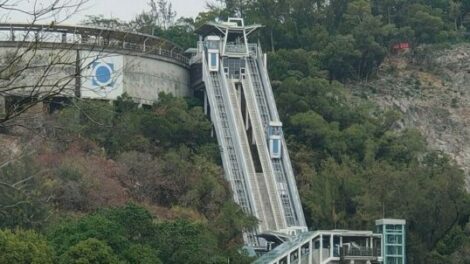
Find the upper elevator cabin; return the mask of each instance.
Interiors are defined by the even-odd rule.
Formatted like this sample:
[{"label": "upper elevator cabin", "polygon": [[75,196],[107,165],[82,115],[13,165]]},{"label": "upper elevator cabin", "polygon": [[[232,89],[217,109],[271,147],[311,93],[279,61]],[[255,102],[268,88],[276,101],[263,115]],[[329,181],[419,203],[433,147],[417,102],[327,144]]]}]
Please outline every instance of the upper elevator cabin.
[{"label": "upper elevator cabin", "polygon": [[220,70],[219,69],[220,59],[220,55],[221,39],[219,36],[207,36],[205,39],[208,61],[209,70],[212,72]]}]

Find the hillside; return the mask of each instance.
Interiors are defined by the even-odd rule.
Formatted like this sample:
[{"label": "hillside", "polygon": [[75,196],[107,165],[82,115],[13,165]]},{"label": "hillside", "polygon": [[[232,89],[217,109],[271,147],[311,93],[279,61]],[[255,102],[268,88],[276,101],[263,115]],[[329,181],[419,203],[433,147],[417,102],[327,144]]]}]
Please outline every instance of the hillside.
[{"label": "hillside", "polygon": [[[67,259],[76,252],[91,247],[101,247],[104,255],[130,263],[141,254],[147,254],[150,263],[157,258],[164,263],[180,263],[189,254],[194,263],[213,263],[225,258],[238,259],[240,264],[249,262],[239,250],[242,246],[241,231],[255,224],[256,220],[243,214],[238,206],[233,203],[227,183],[223,180],[219,149],[210,134],[211,125],[197,100],[177,98],[162,94],[160,101],[148,109],[139,108],[125,96],[112,104],[95,101],[74,101],[53,114],[37,114],[41,108],[34,110],[35,114],[7,122],[1,134],[0,175],[3,180],[0,186],[0,227],[8,230],[2,236],[13,241],[30,235],[21,233],[12,239],[8,229],[20,228],[39,233],[38,243],[50,248],[47,264],[51,258]],[[303,206],[309,227],[313,229],[370,229],[373,221],[384,216],[408,219],[408,255],[411,263],[427,263],[442,258],[463,259],[470,246],[470,238],[468,234],[469,196],[465,191],[462,173],[452,160],[428,147],[423,141],[438,142],[428,134],[446,136],[436,124],[447,123],[449,115],[461,107],[452,102],[451,87],[458,87],[459,74],[452,75],[452,63],[447,63],[449,77],[442,83],[442,77],[421,53],[407,57],[393,57],[384,64],[375,80],[348,85],[324,79],[312,63],[315,54],[301,50],[284,50],[270,55],[271,74],[277,102],[287,138]],[[452,60],[456,55],[452,53],[466,48],[458,45],[450,50],[442,50],[436,62]],[[189,242],[190,249],[167,247],[170,240],[172,245]],[[450,123],[465,127],[463,114]],[[428,129],[424,124],[434,130],[423,136],[414,130]],[[103,228],[116,228],[117,236],[104,232]],[[136,234],[144,224],[150,231]],[[402,117],[398,116],[388,108],[403,111]],[[456,132],[451,138],[461,140]],[[208,253],[215,259],[205,259]],[[282,71],[285,66],[292,71]]]},{"label": "hillside", "polygon": [[[36,247],[44,247],[43,254],[28,255],[26,251],[16,248],[0,263],[7,263],[18,254],[24,258],[23,263],[72,263],[78,257],[101,257],[105,263],[219,263],[229,258],[237,259],[237,263],[249,263],[250,259],[239,251],[242,246],[241,230],[255,224],[255,220],[245,215],[231,199],[231,193],[223,178],[215,139],[210,137],[210,124],[197,103],[162,94],[160,102],[150,109],[142,109],[125,97],[112,104],[95,101],[76,101],[63,109],[50,114],[42,112],[39,107],[6,124],[0,136],[0,230],[0,241],[9,241],[0,245],[5,248],[14,247],[14,243]],[[88,252],[89,248],[94,248],[96,256]],[[13,235],[9,230],[16,230]]]},{"label": "hillside", "polygon": [[[382,218],[406,218],[406,262],[416,264],[470,264],[470,193],[465,183],[470,181],[469,95],[470,61],[469,31],[470,27],[470,1],[411,1],[333,0],[329,1],[219,0],[195,18],[177,18],[167,0],[151,0],[147,9],[130,21],[122,21],[118,18],[90,17],[84,24],[149,34],[173,41],[185,48],[195,47],[199,27],[207,22],[240,16],[248,23],[259,23],[266,26],[250,36],[250,42],[258,42],[268,54],[268,69],[307,224],[310,230],[350,229],[355,230],[374,230],[373,221]],[[161,93],[154,105],[138,106],[125,94],[111,103],[77,98],[58,102],[51,108],[31,96],[12,103],[10,109],[20,112],[34,106],[26,115],[7,115],[7,119],[0,121],[0,253],[0,263],[227,263],[249,263],[253,260],[243,250],[243,232],[258,226],[257,219],[248,215],[233,201],[230,187],[224,179],[219,145],[213,136],[213,126],[201,107],[203,103],[195,98],[177,98]],[[399,56],[390,54],[396,43],[408,43],[413,51]],[[2,70],[10,73],[18,56],[13,56]],[[1,92],[12,89],[10,78]]]},{"label": "hillside", "polygon": [[413,54],[397,55],[390,56],[380,68],[377,79],[369,82],[348,85],[355,95],[369,99],[377,103],[382,108],[395,110],[401,113],[401,119],[397,124],[397,128],[415,128],[425,137],[428,144],[434,149],[439,150],[451,156],[465,172],[469,181],[470,167],[470,44],[460,44],[451,46],[440,47],[434,46],[422,47]]}]

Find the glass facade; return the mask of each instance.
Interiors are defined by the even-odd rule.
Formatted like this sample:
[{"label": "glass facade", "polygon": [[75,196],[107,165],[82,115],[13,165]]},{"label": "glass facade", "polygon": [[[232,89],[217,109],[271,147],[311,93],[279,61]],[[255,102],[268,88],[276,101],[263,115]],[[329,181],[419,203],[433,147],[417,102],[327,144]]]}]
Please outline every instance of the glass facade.
[{"label": "glass facade", "polygon": [[404,220],[390,219],[377,220],[376,224],[378,233],[382,234],[382,241],[383,263],[386,264],[406,264],[406,245],[405,241],[406,237],[406,223]]}]

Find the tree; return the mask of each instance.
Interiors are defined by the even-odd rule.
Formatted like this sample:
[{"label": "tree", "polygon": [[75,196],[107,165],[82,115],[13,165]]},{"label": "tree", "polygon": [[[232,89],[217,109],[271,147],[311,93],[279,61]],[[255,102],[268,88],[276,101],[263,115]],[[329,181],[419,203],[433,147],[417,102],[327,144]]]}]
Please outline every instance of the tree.
[{"label": "tree", "polygon": [[303,49],[287,50],[283,49],[278,51],[274,53],[269,53],[269,61],[268,65],[270,73],[270,78],[274,81],[280,81],[292,76],[293,77],[303,78],[304,77],[322,77],[326,74],[322,71],[320,69],[318,54],[316,52],[308,51]]},{"label": "tree", "polygon": [[81,241],[69,249],[61,256],[60,261],[61,263],[68,264],[96,263],[103,264],[115,264],[120,263],[110,247],[103,242],[93,238]]},{"label": "tree", "polygon": [[129,247],[129,242],[126,237],[125,228],[111,220],[101,214],[95,214],[73,221],[64,221],[51,229],[48,233],[48,239],[53,247],[57,255],[60,256],[64,255],[68,250],[82,241],[92,238],[105,242],[115,252],[123,252]]},{"label": "tree", "polygon": [[167,222],[157,225],[157,233],[156,240],[157,246],[160,250],[161,260],[165,263],[173,264],[182,263],[213,263],[219,260],[220,262],[221,255],[215,250],[217,247],[217,242],[215,236],[206,229],[203,225],[182,220],[178,220],[173,222]]},{"label": "tree", "polygon": [[441,17],[435,14],[430,7],[418,4],[413,4],[408,9],[407,23],[414,30],[416,35],[416,39],[418,43],[432,43],[437,41],[439,34],[443,31],[444,27],[444,23]]},{"label": "tree", "polygon": [[51,244],[64,263],[98,263],[116,263],[116,261],[131,263],[160,263],[158,249],[154,247],[154,242],[156,234],[156,230],[152,217],[148,211],[133,204],[130,204],[125,207],[112,209],[102,209],[95,213],[76,220],[65,220],[48,231],[48,237]]},{"label": "tree", "polygon": [[216,217],[214,221],[214,225],[210,227],[214,233],[218,235],[218,242],[221,247],[228,249],[237,250],[239,245],[243,243],[242,238],[242,232],[254,228],[258,225],[258,221],[255,217],[247,215],[243,212],[239,206],[232,201],[226,201],[222,206],[220,213]]},{"label": "tree", "polygon": [[245,17],[246,11],[246,10],[252,1],[250,0],[215,0],[217,1],[208,2],[207,6],[208,4],[209,9],[214,10],[219,10],[224,12],[220,14],[222,19],[226,19],[228,15],[228,17],[241,17],[241,18]]},{"label": "tree", "polygon": [[[22,1],[5,0],[0,3],[0,11],[4,17],[23,16],[28,23],[23,32],[11,34],[11,41],[15,43],[11,48],[5,50],[0,63],[0,127],[6,126],[6,121],[17,117],[40,102],[47,101],[58,95],[69,94],[74,94],[73,83],[77,77],[75,70],[70,70],[70,65],[75,65],[76,55],[68,49],[60,48],[50,53],[40,51],[41,42],[50,42],[51,36],[46,32],[53,29],[58,24],[66,20],[83,7],[87,0],[60,0],[34,5],[29,4]],[[60,69],[68,73],[63,76],[57,76],[56,71]],[[37,25],[38,23],[49,23],[45,28]],[[6,97],[12,98],[12,101],[5,102]],[[78,61],[78,65],[85,66]]]},{"label": "tree", "polygon": [[291,17],[286,12],[289,10],[288,1],[263,0],[253,1],[253,5],[248,14],[254,22],[260,23],[266,26],[266,30],[262,31],[262,40],[268,47],[271,52],[275,52],[277,49],[284,48],[292,48],[292,46],[285,45],[291,42],[292,34],[296,32],[287,27],[292,25],[289,20]]},{"label": "tree", "polygon": [[196,28],[196,22],[191,18],[179,18],[175,24],[171,26],[164,30],[162,29],[155,30],[155,34],[163,37],[170,40],[179,45],[184,49],[187,49],[195,46],[195,43],[197,43],[197,36],[194,32]]},{"label": "tree", "polygon": [[81,22],[85,25],[90,26],[91,26],[107,28],[119,30],[124,30],[128,29],[128,28],[127,24],[123,21],[122,21],[117,18],[107,18],[102,15],[97,16],[89,15],[88,15],[84,21]]},{"label": "tree", "polygon": [[344,80],[356,76],[356,72],[355,63],[360,59],[361,55],[360,51],[356,49],[354,45],[355,41],[354,37],[351,35],[347,35],[345,36],[336,36],[324,49],[320,55],[320,57],[322,64],[329,72],[330,76],[330,80],[336,79],[339,80]]},{"label": "tree", "polygon": [[6,163],[0,166],[0,228],[13,228],[20,227],[25,228],[38,227],[42,225],[48,216],[47,198],[40,190],[41,182],[41,178],[45,172],[38,167],[32,160],[30,156],[25,157],[20,157],[10,163]]},{"label": "tree", "polygon": [[382,15],[388,25],[393,23],[400,24],[400,19],[404,16],[401,13],[407,1],[405,0],[374,0],[373,3],[373,8],[375,11],[375,13]]},{"label": "tree", "polygon": [[344,19],[340,27],[343,34],[347,34],[351,32],[354,38],[354,46],[361,54],[360,58],[353,64],[356,71],[356,78],[359,79],[363,78],[367,79],[370,74],[379,67],[385,57],[389,43],[388,38],[393,32],[395,28],[390,25],[384,26],[379,16],[373,16],[369,1],[363,0],[356,0],[349,3],[344,14]]},{"label": "tree", "polygon": [[159,252],[148,245],[134,244],[132,244],[123,254],[124,259],[129,262],[127,263],[146,264],[160,264],[164,263],[160,260],[159,256]]},{"label": "tree", "polygon": [[31,264],[29,263],[44,264],[48,264],[53,263],[54,257],[52,249],[44,238],[33,231],[25,231],[17,229],[17,230],[13,232],[9,230],[0,230],[0,253],[0,263]]},{"label": "tree", "polygon": [[321,164],[320,173],[312,175],[313,177],[308,180],[312,182],[312,187],[304,192],[305,198],[304,202],[310,215],[310,221],[316,229],[332,229],[345,228],[351,225],[351,218],[354,214],[355,203],[353,199],[360,189],[358,184],[357,177],[355,177],[354,166],[350,163],[337,164],[333,159],[329,159]]},{"label": "tree", "polygon": [[175,21],[176,13],[173,9],[172,4],[166,0],[150,0],[148,4],[150,10],[146,12],[143,12],[137,16],[134,20],[130,22],[130,27],[137,31],[149,34],[154,35],[156,30],[160,29],[162,30],[166,30],[173,26]]},{"label": "tree", "polygon": [[[216,236],[221,232],[216,228],[210,228],[207,224],[180,219],[175,221],[155,221],[147,210],[132,204],[122,208],[103,209],[93,214],[85,216],[79,219],[65,220],[48,230],[48,238],[55,251],[63,263],[112,263],[116,260],[128,263],[218,263],[226,261],[227,250],[231,251],[239,249],[237,243],[226,246],[225,242],[233,242],[233,237],[225,235],[226,229],[220,239]],[[230,231],[238,234],[247,224],[242,211],[232,204],[229,211],[235,210],[237,212],[226,213],[224,218],[220,217],[216,222],[218,227],[222,228],[237,227]],[[237,224],[227,225],[221,222],[226,221],[236,222]],[[238,253],[231,253],[232,257],[237,258]],[[232,219],[235,215],[237,219]]]}]

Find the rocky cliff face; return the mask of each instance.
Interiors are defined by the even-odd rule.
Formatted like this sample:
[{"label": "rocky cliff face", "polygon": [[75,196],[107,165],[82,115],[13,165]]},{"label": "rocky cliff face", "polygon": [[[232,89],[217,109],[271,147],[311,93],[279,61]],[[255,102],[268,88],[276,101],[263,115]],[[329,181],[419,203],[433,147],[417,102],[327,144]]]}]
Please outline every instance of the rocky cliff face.
[{"label": "rocky cliff face", "polygon": [[422,48],[412,54],[396,55],[389,58],[383,65],[378,74],[378,79],[364,83],[350,85],[354,94],[371,99],[384,108],[395,109],[402,113],[402,119],[399,124],[401,128],[416,128],[425,136],[429,145],[450,155],[463,169],[467,175],[468,183],[470,183],[470,44],[465,44],[444,48],[428,47]]}]

